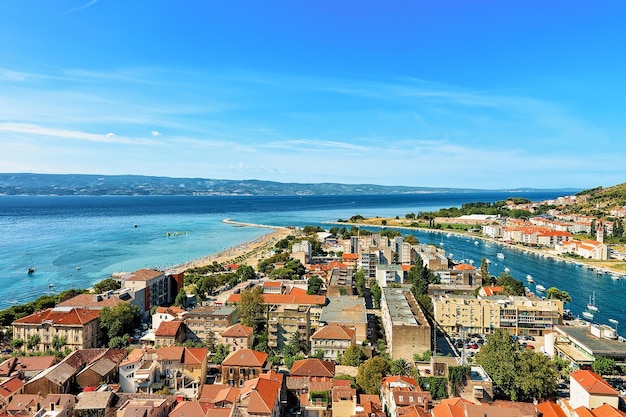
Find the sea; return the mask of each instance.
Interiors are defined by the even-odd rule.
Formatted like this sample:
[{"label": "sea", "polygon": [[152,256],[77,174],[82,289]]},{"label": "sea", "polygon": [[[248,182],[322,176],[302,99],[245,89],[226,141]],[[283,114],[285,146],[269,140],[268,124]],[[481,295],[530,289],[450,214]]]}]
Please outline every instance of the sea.
[{"label": "sea", "polygon": [[[320,226],[330,229],[338,219],[348,219],[354,215],[390,217],[460,206],[468,202],[493,202],[512,197],[521,197],[539,201],[567,195],[564,190],[523,192],[488,191],[377,195],[299,196],[0,196],[0,308],[33,300],[42,294],[53,294],[69,288],[86,288],[115,273],[132,271],[143,268],[167,269],[255,239],[270,232],[267,228],[243,227],[225,223],[224,219],[248,223],[281,226]],[[569,293],[574,300],[565,306],[576,315],[580,315],[593,295],[598,310],[593,320],[607,324],[626,323],[626,279],[614,280],[607,274],[600,275],[582,266],[524,252],[509,245],[502,245],[452,234],[402,229],[402,233],[415,235],[421,243],[430,243],[442,246],[453,259],[471,261],[478,267],[483,257],[491,261],[489,270],[492,275],[498,275],[505,269],[536,293],[535,285],[526,283],[526,276],[531,275],[536,283],[548,288],[554,286]],[[27,274],[30,267],[35,269],[34,274]]]}]

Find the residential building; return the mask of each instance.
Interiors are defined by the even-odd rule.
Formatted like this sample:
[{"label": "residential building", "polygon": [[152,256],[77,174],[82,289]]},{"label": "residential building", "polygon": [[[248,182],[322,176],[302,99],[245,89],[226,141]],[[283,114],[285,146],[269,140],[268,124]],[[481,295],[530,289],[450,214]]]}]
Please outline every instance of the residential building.
[{"label": "residential building", "polygon": [[613,360],[619,363],[626,361],[626,348],[625,344],[619,340],[616,330],[610,326],[593,323],[589,326],[554,326],[555,332],[547,334],[545,340],[545,349],[548,354],[552,356],[556,355],[568,361],[577,367],[589,367],[597,357],[605,357]]},{"label": "residential building", "polygon": [[169,413],[169,405],[165,399],[143,399],[137,398],[128,400],[122,404],[117,411],[116,417],[166,417]]},{"label": "residential building", "polygon": [[327,325],[319,328],[310,338],[311,343],[310,352],[314,354],[319,351],[324,351],[323,359],[334,361],[339,355],[343,355],[349,346],[356,344],[356,329],[338,325]]},{"label": "residential building", "polygon": [[108,417],[107,411],[111,410],[111,406],[118,398],[116,394],[111,391],[95,392],[88,391],[86,392],[82,392],[77,395],[77,402],[74,409],[75,417]]},{"label": "residential building", "polygon": [[293,363],[289,376],[295,378],[328,378],[332,379],[335,375],[335,363],[331,361],[327,361],[315,358],[309,358],[305,359],[297,360]]},{"label": "residential building", "polygon": [[357,396],[356,389],[350,387],[351,381],[345,380],[333,380],[332,393],[331,391],[332,405],[331,407],[332,411],[332,417],[347,417],[355,415],[357,404]]},{"label": "residential building", "polygon": [[275,348],[281,351],[290,341],[294,334],[297,334],[301,340],[308,341],[310,336],[310,306],[280,305],[269,305],[268,318],[268,347]]},{"label": "residential building", "polygon": [[150,393],[150,386],[156,381],[157,367],[157,363],[153,353],[149,353],[147,349],[134,349],[128,355],[119,365],[119,377],[120,391],[128,393],[135,393],[139,392]]},{"label": "residential building", "polygon": [[281,391],[282,387],[280,382],[276,380],[260,377],[258,377],[245,382],[241,389],[241,393],[233,411],[233,417],[280,417],[281,413]]},{"label": "residential building", "polygon": [[402,376],[392,376],[390,377],[384,377],[381,384],[381,401],[383,409],[392,417],[398,416],[398,408],[416,405],[428,411],[433,400],[429,391],[423,391],[415,379],[410,377]]},{"label": "residential building", "polygon": [[569,403],[571,407],[575,409],[582,406],[593,409],[600,406],[605,403],[617,408],[619,405],[619,393],[607,382],[599,375],[590,370],[580,369],[570,373],[570,398]]},{"label": "residential building", "polygon": [[226,384],[237,387],[243,387],[244,382],[258,377],[265,369],[268,353],[255,351],[250,349],[240,349],[229,354],[224,360],[221,365],[222,371],[222,384]]},{"label": "residential building", "polygon": [[24,383],[21,379],[16,376],[13,376],[3,381],[0,385],[0,413],[5,413],[7,405],[11,402],[16,395],[24,393]]},{"label": "residential building", "polygon": [[206,379],[208,348],[192,348],[176,346],[167,346],[159,348],[156,352],[157,372],[157,382],[161,383],[173,393],[188,399],[196,399]]},{"label": "residential building", "polygon": [[186,310],[176,306],[165,307],[159,306],[152,315],[152,328],[158,329],[161,323],[176,320],[184,320],[187,313]]},{"label": "residential building", "polygon": [[546,333],[551,331],[553,327],[562,323],[563,315],[563,303],[559,300],[552,299],[546,300],[531,299],[526,297],[487,296],[478,298],[473,296],[465,296],[448,294],[435,298],[433,303],[435,320],[442,329],[451,333],[463,332],[489,334],[498,328],[506,330],[513,335],[525,335],[542,336]]},{"label": "residential building", "polygon": [[155,333],[155,347],[166,346],[174,345],[178,343],[182,343],[185,339],[185,331],[186,327],[183,321],[179,320],[175,320],[171,321],[165,321],[160,324]]},{"label": "residential building", "polygon": [[455,397],[441,400],[440,404],[436,405],[431,411],[433,417],[449,417],[470,416],[493,417],[538,417],[538,413],[533,403],[514,402],[506,401],[496,401],[490,404],[484,403],[476,404],[462,398]]},{"label": "residential building", "polygon": [[346,268],[333,268],[330,272],[327,285],[327,297],[332,297],[340,295],[353,295],[354,291],[353,276],[353,270]]},{"label": "residential building", "polygon": [[6,414],[10,416],[34,416],[43,404],[44,399],[41,395],[35,394],[18,394],[13,397],[13,399],[6,407]]},{"label": "residential building", "polygon": [[397,264],[386,264],[384,265],[377,265],[376,270],[376,280],[379,286],[382,288],[389,286],[391,284],[404,284],[404,272],[403,265]]},{"label": "residential building", "polygon": [[188,328],[198,339],[208,341],[212,339],[219,338],[220,333],[237,322],[238,317],[236,306],[199,306],[188,312],[185,318],[185,323]]},{"label": "residential building", "polygon": [[66,342],[64,346],[73,350],[92,348],[99,346],[101,335],[98,323],[98,318],[100,311],[83,308],[60,307],[46,309],[16,320],[12,323],[13,327],[13,339],[20,339],[26,342],[31,336],[39,335],[39,342],[33,350],[44,352],[52,350],[52,341],[59,337]]},{"label": "residential building", "polygon": [[54,356],[13,356],[0,364],[0,378],[6,378],[14,376],[18,376],[20,379],[27,380],[32,378],[42,371],[51,367],[60,361],[60,359]]},{"label": "residential building", "polygon": [[68,417],[73,416],[73,413],[76,402],[75,396],[70,394],[48,394],[43,401],[42,407],[35,415],[35,417]]},{"label": "residential building", "polygon": [[253,332],[253,328],[248,326],[244,326],[238,323],[237,323],[222,331],[219,338],[219,343],[230,346],[230,352],[242,349],[249,349],[253,347],[253,343],[254,337]]},{"label": "residential building", "polygon": [[145,295],[143,312],[148,313],[153,306],[160,306],[171,302],[173,297],[170,291],[170,284],[169,279],[164,272],[150,269],[142,269],[131,273],[127,274],[122,277],[122,287],[132,289],[137,292],[143,290]]},{"label": "residential building", "polygon": [[393,360],[402,358],[410,362],[413,361],[413,354],[421,354],[431,350],[431,327],[413,295],[408,289],[387,287],[383,289],[381,300],[381,318],[387,341],[388,352]]},{"label": "residential building", "polygon": [[336,325],[355,328],[356,333],[356,339],[358,344],[368,339],[368,323],[364,297],[341,295],[343,296],[333,297],[329,304],[323,307],[319,320],[320,324],[329,325]]}]

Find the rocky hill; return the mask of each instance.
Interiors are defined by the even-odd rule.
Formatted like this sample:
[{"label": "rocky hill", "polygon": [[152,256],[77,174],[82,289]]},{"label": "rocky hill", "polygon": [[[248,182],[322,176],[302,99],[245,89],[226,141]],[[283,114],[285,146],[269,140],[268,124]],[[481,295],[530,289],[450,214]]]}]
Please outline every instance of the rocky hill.
[{"label": "rocky hill", "polygon": [[575,212],[600,216],[609,216],[609,212],[614,209],[626,207],[626,182],[618,185],[612,186],[606,188],[602,187],[597,187],[592,189],[584,190],[576,194],[579,198],[580,202],[574,205],[568,207],[568,212]]}]

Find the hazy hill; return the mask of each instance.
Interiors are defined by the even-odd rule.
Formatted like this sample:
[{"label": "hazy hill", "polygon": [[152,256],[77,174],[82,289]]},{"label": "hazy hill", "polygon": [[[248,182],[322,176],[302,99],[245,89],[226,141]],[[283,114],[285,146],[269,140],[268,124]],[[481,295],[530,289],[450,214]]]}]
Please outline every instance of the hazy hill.
[{"label": "hazy hill", "polygon": [[[316,195],[422,193],[441,192],[462,192],[479,191],[475,189],[437,188],[427,187],[385,186],[366,184],[358,184],[320,183],[316,184],[294,183],[287,183],[253,180],[227,180],[192,178],[177,178],[129,175],[111,176],[102,175],[56,174],[33,174],[27,173],[11,174],[0,174],[0,195],[172,195]],[[507,191],[532,191],[533,189],[517,189]],[[573,193],[580,190],[572,190]]]}]

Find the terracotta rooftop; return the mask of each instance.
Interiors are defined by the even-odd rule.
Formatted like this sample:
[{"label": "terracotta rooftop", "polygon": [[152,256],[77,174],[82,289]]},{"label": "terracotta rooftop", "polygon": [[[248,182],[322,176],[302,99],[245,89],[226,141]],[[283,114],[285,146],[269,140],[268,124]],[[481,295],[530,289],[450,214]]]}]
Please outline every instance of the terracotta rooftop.
[{"label": "terracotta rooftop", "polygon": [[97,298],[96,294],[79,294],[56,305],[59,307],[73,307],[96,308],[113,307],[120,303],[125,301],[120,299],[117,295],[112,295],[107,297],[103,297]]},{"label": "terracotta rooftop", "polygon": [[161,271],[146,269],[141,269],[128,274],[125,278],[126,280],[137,281],[148,281],[152,279],[157,278],[165,274]]},{"label": "terracotta rooftop", "polygon": [[222,367],[227,366],[234,366],[257,367],[263,367],[268,357],[267,353],[256,351],[249,349],[241,349],[236,351],[232,352],[226,357],[222,363]]},{"label": "terracotta rooftop", "polygon": [[157,350],[157,360],[162,361],[162,360],[181,361],[183,357],[184,347],[180,346],[165,346],[167,347],[162,347]]},{"label": "terracotta rooftop", "polygon": [[244,326],[238,323],[231,326],[222,331],[221,336],[224,337],[239,338],[246,337],[250,336],[253,332],[253,328],[248,326]]},{"label": "terracotta rooftop", "polygon": [[568,417],[563,410],[559,405],[554,402],[550,401],[546,401],[541,403],[536,406],[537,411],[541,412],[543,415],[543,417]]},{"label": "terracotta rooftop", "polygon": [[16,320],[12,323],[23,324],[36,324],[41,325],[44,321],[54,325],[65,325],[70,326],[83,325],[99,318],[100,310],[92,310],[84,308],[56,307],[54,308],[49,308],[41,311]]},{"label": "terracotta rooftop", "polygon": [[138,349],[133,349],[128,355],[120,364],[120,366],[123,366],[134,363],[138,361],[142,358],[146,351],[144,349],[140,349],[136,348]]},{"label": "terracotta rooftop", "polygon": [[[626,413],[623,412],[613,407],[612,405],[606,403],[602,405],[591,410],[584,406],[579,407],[574,410],[578,417],[626,417]],[[544,414],[544,417],[552,417],[550,416]]]},{"label": "terracotta rooftop", "polygon": [[352,341],[356,334],[355,330],[344,326],[336,325],[331,324],[320,328],[311,336],[311,339],[326,339],[341,340],[345,340]]},{"label": "terracotta rooftop", "polygon": [[154,313],[167,314],[177,317],[179,314],[186,313],[186,310],[181,308],[177,306],[163,307],[159,306]]},{"label": "terracotta rooftop", "polygon": [[[263,294],[263,304],[289,304],[312,305],[326,305],[326,296],[315,295],[299,294],[293,291],[288,294]],[[227,303],[239,303],[241,300],[241,294],[232,294],[227,298]]]},{"label": "terracotta rooftop", "polygon": [[246,382],[241,392],[241,396],[244,397],[249,391],[249,397],[247,409],[248,414],[260,414],[271,415],[280,390],[280,384],[274,380],[257,378]]},{"label": "terracotta rooftop", "polygon": [[577,382],[580,386],[590,394],[601,395],[617,396],[620,394],[613,388],[599,375],[592,371],[580,369],[571,373],[570,378]]},{"label": "terracotta rooftop", "polygon": [[282,282],[280,281],[266,281],[263,283],[263,287],[270,287],[274,288],[278,287],[282,287]]},{"label": "terracotta rooftop", "polygon": [[469,271],[476,270],[476,268],[469,264],[463,263],[458,265],[457,265],[452,269],[457,270],[465,270]]},{"label": "terracotta rooftop", "polygon": [[192,416],[203,417],[205,416],[206,412],[198,401],[183,401],[178,403],[176,407],[167,415],[170,417],[182,417],[186,416],[188,417]]},{"label": "terracotta rooftop", "polygon": [[315,358],[307,358],[309,359],[296,360],[293,364],[289,375],[296,377],[300,376],[311,377],[324,377],[333,378],[335,375],[335,363]]},{"label": "terracotta rooftop", "polygon": [[171,320],[173,321],[161,322],[161,323],[155,333],[155,336],[159,337],[174,337],[179,333],[180,329],[183,324],[183,321],[177,320]]},{"label": "terracotta rooftop", "polygon": [[185,347],[184,351],[183,364],[190,365],[201,365],[205,360],[207,356],[208,352],[208,348],[191,348]]}]

